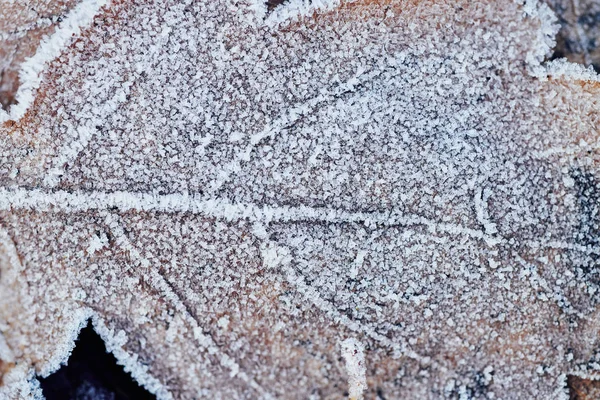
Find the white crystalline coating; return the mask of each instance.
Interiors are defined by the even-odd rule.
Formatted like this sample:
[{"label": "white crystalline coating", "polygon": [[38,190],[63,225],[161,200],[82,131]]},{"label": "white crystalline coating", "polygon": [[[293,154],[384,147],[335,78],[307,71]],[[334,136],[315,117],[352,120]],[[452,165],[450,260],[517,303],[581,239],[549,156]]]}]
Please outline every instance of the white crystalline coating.
[{"label": "white crystalline coating", "polygon": [[0,359],[4,362],[14,362],[14,356],[12,352],[8,346],[2,334],[0,332]]},{"label": "white crystalline coating", "polygon": [[564,59],[557,59],[545,63],[545,75],[552,77],[561,77],[566,79],[575,80],[596,82],[600,82],[600,77],[591,66],[587,68],[579,64],[571,63]]},{"label": "white crystalline coating", "polygon": [[67,318],[62,321],[66,332],[67,333],[62,335],[54,345],[56,349],[54,353],[50,356],[44,364],[40,366],[38,372],[41,377],[46,377],[48,376],[60,368],[67,361],[75,346],[75,342],[82,328],[86,325],[87,321],[92,315],[89,309],[76,309],[69,313]]},{"label": "white crystalline coating", "polygon": [[538,32],[537,42],[534,47],[535,51],[530,53],[527,60],[531,65],[535,65],[551,54],[552,50],[556,43],[555,36],[560,28],[557,22],[557,18],[548,5],[537,0],[525,0],[523,8],[525,13],[531,16],[539,19],[541,25]]},{"label": "white crystalline coating", "polygon": [[90,239],[87,251],[90,254],[102,249],[108,245],[108,239],[106,235],[104,234],[100,234],[102,235],[95,235]]},{"label": "white crystalline coating", "polygon": [[475,188],[474,202],[477,218],[481,225],[483,226],[485,233],[491,236],[497,233],[497,228],[495,224],[489,220],[489,215],[487,209],[487,205],[489,194],[489,190],[481,190],[481,188]]},{"label": "white crystalline coating", "polygon": [[364,345],[352,337],[341,342],[342,356],[344,357],[346,364],[346,371],[348,375],[348,384],[349,400],[361,400],[364,398],[363,393],[367,389],[366,376],[366,370],[364,354]]},{"label": "white crystalline coating", "polygon": [[[536,1],[488,0],[424,0],[288,1],[270,10],[259,0],[80,2],[30,61],[19,104],[9,111],[23,117],[0,125],[0,325],[3,336],[0,394],[35,393],[35,375],[49,375],[67,361],[78,331],[89,318],[109,349],[135,380],[162,399],[342,398],[347,388],[355,398],[555,398],[566,395],[565,376],[600,372],[600,272],[600,200],[598,140],[600,86],[594,73],[563,61],[543,62],[553,44],[555,17]],[[54,18],[39,15],[39,26]],[[9,17],[0,9],[0,23]]]},{"label": "white crystalline coating", "polygon": [[[310,16],[316,11],[322,11],[331,10],[339,6],[343,2],[340,0],[287,0],[280,6],[276,8],[269,14],[265,20],[266,24],[274,26],[283,23],[289,22],[299,18]],[[257,2],[257,9],[262,6],[266,8],[265,2],[261,2],[258,0],[252,0]]]},{"label": "white crystalline coating", "polygon": [[107,4],[107,0],[82,0],[66,17],[51,36],[42,40],[35,55],[24,62],[21,66],[21,70],[19,78],[21,83],[16,94],[16,103],[7,112],[0,107],[0,123],[10,120],[18,120],[25,114],[35,98],[35,94],[41,83],[43,77],[43,73],[49,63],[58,57],[65,47],[70,43],[74,36],[79,34],[81,29],[88,26],[101,7]]},{"label": "white crystalline coating", "polygon": [[19,365],[10,370],[9,372],[3,375],[3,383],[0,387],[0,398],[10,400],[44,400],[45,398],[40,387],[38,382],[34,378],[34,370],[28,370],[25,365]]},{"label": "white crystalline coating", "polygon": [[[247,376],[245,372],[240,372],[238,364],[230,357],[225,353],[218,349],[212,338],[204,334],[194,318],[179,297],[173,290],[168,282],[164,277],[154,271],[150,272],[152,284],[155,289],[160,291],[162,296],[167,300],[173,303],[174,307],[187,319],[192,326],[194,338],[198,344],[210,353],[217,356],[221,365],[230,371],[230,378],[237,376],[255,390],[260,393],[262,398],[271,398],[270,394],[251,378]],[[150,265],[149,261],[129,242],[116,219],[112,215],[106,214],[106,222],[109,227],[119,246],[124,250],[129,253],[134,260],[140,263],[142,267],[148,268]],[[145,385],[150,383],[148,388],[165,398],[171,395],[166,393],[162,384],[150,377],[144,370],[140,371],[139,367],[130,367],[131,362],[123,355],[121,358],[125,360],[124,365],[130,369],[134,377],[140,376],[144,379],[139,382]],[[116,342],[114,348],[120,344],[125,344]],[[147,382],[150,378],[151,382]]]},{"label": "white crystalline coating", "polygon": [[[183,193],[163,195],[129,192],[87,192],[31,190],[20,188],[0,188],[0,210],[29,209],[41,211],[74,212],[115,208],[122,210],[155,211],[168,213],[191,212],[229,220],[245,219],[250,221],[265,222],[279,221],[284,222],[311,220],[334,223],[339,222],[361,222],[367,225],[391,225],[423,226],[433,231],[445,232],[450,235],[465,236],[491,243],[497,243],[501,238],[489,236],[486,232],[457,225],[440,223],[416,216],[391,213],[352,213],[337,209],[321,207],[260,206],[255,204],[235,203],[222,199],[208,199]],[[494,231],[488,222],[483,221],[485,228]],[[92,245],[96,246],[97,240],[92,239]],[[358,257],[365,257],[363,253]]]},{"label": "white crystalline coating", "polygon": [[117,334],[112,330],[95,314],[92,319],[94,329],[103,340],[105,344],[107,351],[111,352],[116,358],[118,363],[123,366],[125,371],[129,373],[139,384],[147,389],[151,393],[155,394],[158,400],[169,400],[174,398],[166,386],[148,373],[148,367],[140,363],[135,355],[130,354],[122,348],[125,342],[122,335]]}]

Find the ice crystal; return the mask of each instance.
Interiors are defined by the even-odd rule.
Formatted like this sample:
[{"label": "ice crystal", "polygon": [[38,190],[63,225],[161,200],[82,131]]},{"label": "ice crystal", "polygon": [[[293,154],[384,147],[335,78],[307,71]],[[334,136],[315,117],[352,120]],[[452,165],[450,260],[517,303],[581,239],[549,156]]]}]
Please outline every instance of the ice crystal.
[{"label": "ice crystal", "polygon": [[[597,126],[600,86],[593,71],[562,61],[542,63],[551,53],[557,26],[552,11],[534,1],[340,0],[269,2],[257,0],[160,0],[63,2],[56,19],[21,15],[11,28],[19,1],[3,0],[0,4],[1,52],[9,48],[11,35],[35,41],[37,50],[7,63],[22,71],[20,80],[10,79],[14,101],[5,101],[0,132],[0,398],[40,398],[36,376],[46,377],[67,361],[79,331],[89,321],[127,372],[160,399],[225,398],[339,398],[348,390],[357,397],[422,399],[457,398],[565,399],[569,375],[593,380],[599,370],[600,230]],[[39,0],[33,7],[39,12],[52,9],[52,2]],[[45,36],[33,32],[38,25],[46,27]]]},{"label": "ice crystal", "polygon": [[364,346],[359,342],[354,339],[346,339],[341,344],[343,357],[346,361],[346,367],[348,376],[349,396],[349,400],[359,400],[363,399],[363,392],[367,387],[365,374],[366,372],[364,356]]}]

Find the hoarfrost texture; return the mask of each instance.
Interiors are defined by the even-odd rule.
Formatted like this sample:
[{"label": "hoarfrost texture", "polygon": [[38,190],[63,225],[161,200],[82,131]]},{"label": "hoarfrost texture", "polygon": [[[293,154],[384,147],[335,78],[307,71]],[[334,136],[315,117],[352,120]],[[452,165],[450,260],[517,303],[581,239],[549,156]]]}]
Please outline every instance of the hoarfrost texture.
[{"label": "hoarfrost texture", "polygon": [[3,71],[21,71],[20,80],[6,78],[5,110],[0,118],[0,399],[42,397],[35,376],[48,376],[67,360],[78,332],[90,320],[115,357],[135,379],[161,399],[339,398],[359,393],[366,398],[439,399],[568,399],[567,376],[593,380],[599,372],[600,231],[598,171],[599,82],[593,71],[562,61],[542,63],[551,54],[558,25],[551,9],[534,1],[355,0],[291,1],[271,7],[259,0],[129,0],[65,2],[34,1],[35,16],[20,1],[0,0],[0,51],[15,55],[0,58]]},{"label": "hoarfrost texture", "polygon": [[364,356],[364,346],[359,342],[354,339],[346,339],[341,344],[342,350],[342,354],[346,362],[346,368],[348,376],[349,396],[349,400],[363,400],[363,393],[366,388],[366,372]]},{"label": "hoarfrost texture", "polygon": [[600,3],[595,0],[542,0],[553,9],[558,18],[561,28],[557,36],[557,45],[555,51],[554,57],[560,58],[565,57],[570,61],[580,63],[587,66],[593,66],[597,71],[600,67],[600,49],[598,39],[600,36]]}]

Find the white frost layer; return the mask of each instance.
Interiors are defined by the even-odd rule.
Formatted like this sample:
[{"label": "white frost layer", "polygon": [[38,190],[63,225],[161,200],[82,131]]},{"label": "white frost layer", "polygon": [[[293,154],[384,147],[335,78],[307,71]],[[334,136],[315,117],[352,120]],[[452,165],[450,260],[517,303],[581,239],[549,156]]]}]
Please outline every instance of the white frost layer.
[{"label": "white frost layer", "polygon": [[254,233],[267,242],[261,248],[261,253],[264,265],[267,269],[273,269],[280,268],[284,273],[287,282],[292,286],[305,298],[321,311],[334,321],[357,333],[365,335],[375,340],[391,350],[394,357],[406,356],[425,364],[433,364],[440,368],[443,368],[430,358],[422,356],[411,349],[405,341],[399,340],[393,341],[381,334],[369,323],[364,323],[350,319],[347,315],[341,313],[328,301],[324,299],[313,286],[307,285],[302,275],[297,273],[291,264],[292,258],[290,254],[290,250],[267,240],[262,236],[261,231],[264,231],[264,227],[255,226]]},{"label": "white frost layer", "polygon": [[55,345],[56,349],[50,354],[48,360],[41,367],[39,373],[40,377],[47,377],[59,369],[61,366],[66,364],[76,344],[79,333],[85,326],[91,315],[91,310],[87,309],[79,309],[70,313],[71,319],[69,322],[68,334],[60,337],[60,341]]},{"label": "white frost layer", "polygon": [[0,335],[0,359],[1,361],[10,362],[14,362],[14,356],[12,352],[6,342],[1,332]]},{"label": "white frost layer", "polygon": [[475,189],[474,203],[476,212],[476,216],[478,220],[484,228],[484,230],[487,234],[492,235],[496,234],[498,230],[496,224],[491,221],[488,210],[488,199],[490,196],[490,191],[486,189],[485,191],[480,188]]},{"label": "white frost layer", "polygon": [[560,28],[557,17],[547,4],[541,3],[537,0],[526,0],[523,7],[525,14],[531,17],[539,19],[541,25],[538,31],[537,39],[531,51],[527,54],[526,60],[530,67],[535,71],[543,60],[552,53],[552,50],[556,44],[555,38]]},{"label": "white frost layer", "polygon": [[[493,388],[523,386],[522,393],[546,393],[539,382],[532,389],[528,364],[514,363],[513,356],[472,354],[480,338],[471,336],[472,320],[507,310],[490,329],[502,328],[500,340],[523,326],[508,309],[539,318],[531,322],[543,334],[531,337],[532,351],[555,360],[561,353],[547,347],[547,336],[565,342],[551,327],[554,308],[536,304],[539,291],[552,300],[555,283],[539,283],[552,278],[551,260],[537,263],[525,246],[529,240],[541,240],[541,245],[551,245],[550,239],[590,247],[587,242],[572,242],[559,223],[546,227],[550,235],[541,237],[531,226],[545,222],[537,216],[563,210],[544,201],[555,178],[560,191],[560,171],[530,170],[504,168],[502,161],[526,154],[530,146],[543,152],[548,124],[529,101],[539,91],[521,93],[533,79],[521,79],[521,62],[500,51],[513,48],[510,31],[492,29],[488,36],[466,33],[456,39],[477,38],[477,45],[458,40],[456,46],[416,28],[430,20],[415,19],[415,33],[392,34],[405,25],[351,21],[343,37],[319,35],[327,29],[311,30],[307,42],[281,31],[281,41],[263,47],[264,31],[239,30],[232,40],[242,42],[244,63],[228,65],[239,53],[221,45],[222,26],[237,27],[237,22],[212,17],[235,14],[225,7],[199,11],[196,19],[185,17],[181,9],[138,8],[119,39],[92,36],[92,46],[111,40],[116,44],[107,64],[86,63],[74,72],[55,104],[68,106],[63,115],[73,129],[48,118],[37,131],[42,133],[40,156],[31,155],[16,181],[24,187],[36,187],[50,165],[72,192],[6,190],[3,206],[67,211],[78,226],[107,225],[125,257],[105,264],[107,274],[133,273],[146,278],[150,298],[165,299],[179,320],[192,327],[196,338],[172,347],[161,346],[162,334],[151,340],[155,354],[174,358],[174,366],[187,354],[193,366],[205,361],[209,383],[227,390],[229,379],[218,378],[224,369],[237,378],[239,366],[252,366],[247,375],[282,397],[305,387],[315,372],[309,357],[329,348],[342,324],[382,356],[411,342],[418,352],[429,344],[414,341],[419,333],[433,341],[447,340],[467,364],[472,357],[488,357],[497,370]],[[298,321],[299,330],[315,331],[314,350],[288,369],[252,342],[244,345],[238,338],[249,337],[247,325],[240,325],[261,303],[227,302],[232,318],[231,331],[213,340],[201,330],[212,327],[225,290],[212,282],[255,282],[254,267],[260,260],[254,248],[240,245],[238,231],[228,234],[217,220],[218,231],[189,235],[178,228],[213,222],[172,215],[114,216],[115,224],[99,222],[91,210],[116,206],[138,210],[199,212],[231,219],[306,221],[305,216],[328,222],[364,219],[377,224],[400,223],[398,229],[364,231],[362,226],[330,226],[331,234],[313,223],[263,225],[261,240],[271,257],[263,257],[273,284],[291,288],[289,303],[261,320]],[[77,288],[84,250],[95,251],[105,240],[92,230],[78,228],[58,241],[47,240],[49,257],[38,251],[40,226],[52,232],[67,219],[44,215],[30,218],[19,211],[10,218],[11,230],[22,234],[21,252],[41,256],[28,262],[28,271]],[[119,107],[99,132],[94,134],[93,111],[103,109],[122,76],[146,73],[125,107]],[[387,32],[391,51],[417,42],[405,61],[348,92],[331,82],[340,69],[339,81],[347,81],[357,70],[377,71],[387,64]],[[169,11],[173,46],[166,47],[157,63],[138,70],[129,61],[143,56],[158,34],[169,31],[157,22],[147,36],[135,34]],[[493,231],[520,241],[503,247],[535,263],[531,268],[514,264],[517,258],[461,236],[483,237]],[[217,273],[197,267],[206,260],[223,265],[219,255],[230,249],[241,249],[233,270]],[[75,93],[65,90],[88,80],[90,70],[107,72],[90,81],[89,90],[77,94],[83,103],[70,102]],[[218,349],[215,343],[223,343],[231,353],[195,360],[195,349]],[[443,383],[448,373],[435,366],[429,381],[411,380],[415,387]],[[187,196],[182,191],[198,192],[214,183],[221,200]],[[182,390],[195,391],[197,373],[180,370]],[[489,197],[484,188],[472,195],[482,175],[497,173]],[[103,278],[96,285],[112,294],[128,288]],[[275,237],[294,259],[275,267],[286,254],[266,241]],[[312,60],[311,69],[291,67],[293,55]],[[322,376],[333,387],[345,386],[345,374]],[[230,105],[235,110],[215,126],[213,116]],[[392,398],[411,398],[405,388],[393,387]],[[169,365],[151,367],[168,383]],[[514,123],[498,126],[498,115],[513,115]],[[536,43],[538,19],[528,18],[536,33],[523,36]],[[164,129],[189,116],[194,117],[174,130]],[[169,286],[169,278],[184,283],[181,291]],[[379,48],[371,49],[372,37],[385,39]],[[410,329],[390,327],[399,317]],[[99,310],[114,299],[98,297]],[[142,193],[158,191],[181,192],[166,196]],[[83,182],[102,192],[80,191]],[[72,279],[62,282],[64,271],[76,271]],[[164,157],[169,147],[180,149],[175,156]],[[465,60],[447,60],[448,53],[462,55]],[[301,170],[309,155],[313,170]],[[500,76],[488,75],[492,66],[500,68]],[[261,287],[250,292],[262,302]],[[220,103],[207,92],[224,94]],[[311,59],[319,51],[332,58]],[[31,295],[45,306],[43,293]],[[296,332],[291,324],[283,343]],[[176,106],[183,118],[170,118]],[[460,241],[439,233],[461,234]],[[308,85],[298,91],[297,77]],[[247,223],[239,223],[239,231],[245,234]],[[158,315],[156,325],[170,320]],[[483,58],[485,67],[470,61]],[[80,65],[76,54],[69,65]],[[249,99],[244,107],[234,99]],[[482,335],[492,332],[482,323]],[[416,233],[410,230],[413,224],[421,224]],[[279,73],[279,66],[295,78]],[[215,56],[215,65],[209,65],[210,54]],[[567,138],[554,145],[568,146]],[[77,161],[62,169],[63,162]],[[172,251],[162,244],[173,243]]]},{"label": "white frost layer", "polygon": [[539,2],[538,0],[526,0],[523,7],[526,14],[531,17],[539,19],[541,24],[538,32],[538,36],[533,51],[529,53],[526,60],[529,64],[532,76],[545,81],[550,77],[559,77],[571,80],[585,80],[599,82],[600,78],[591,66],[587,67],[577,63],[572,63],[564,59],[560,59],[554,60],[541,64],[545,57],[550,56],[556,44],[556,36],[560,28],[557,17],[547,4]]},{"label": "white frost layer", "polygon": [[94,329],[105,343],[106,349],[114,355],[117,360],[118,364],[123,366],[125,371],[129,373],[135,380],[139,384],[145,388],[150,392],[156,395],[158,400],[171,400],[174,396],[159,381],[148,373],[148,367],[137,361],[137,355],[128,354],[122,347],[127,341],[126,335],[124,331],[115,332],[107,327],[103,320],[97,315],[92,315],[92,321]]},{"label": "white frost layer", "polygon": [[349,396],[349,400],[356,400],[363,399],[363,392],[367,389],[366,378],[366,371],[364,355],[364,345],[354,338],[345,339],[341,344],[342,354],[346,362],[346,368],[348,376]]},{"label": "white frost layer", "polygon": [[[424,226],[430,231],[453,236],[461,236],[483,241],[488,245],[494,245],[506,242],[506,238],[483,231],[456,224],[440,222],[417,215],[405,213],[398,209],[387,212],[352,212],[331,208],[303,206],[261,206],[250,203],[234,202],[218,198],[209,198],[187,193],[161,194],[118,191],[113,192],[91,191],[47,191],[36,189],[12,188],[0,188],[0,210],[25,209],[40,211],[55,211],[78,212],[117,208],[121,211],[135,210],[149,212],[186,212],[230,220],[245,219],[249,221],[265,223],[274,221],[283,222],[304,221],[308,220],[332,223],[343,222],[361,223],[367,226],[386,226],[403,225],[407,227]],[[558,241],[552,241],[545,243],[529,241],[522,244],[533,249],[548,248],[557,248],[569,249],[595,254],[600,251],[596,248]],[[486,226],[487,231],[492,230],[493,226]]]},{"label": "white frost layer", "polygon": [[[316,11],[324,11],[333,9],[340,6],[342,2],[341,0],[289,0],[274,9],[268,16],[265,21],[266,25],[274,26],[287,21],[312,15]],[[266,2],[259,0],[256,1],[263,4]]]},{"label": "white frost layer", "polygon": [[538,77],[541,79],[545,80],[549,77],[557,78],[558,77],[569,80],[579,80],[583,81],[600,82],[600,77],[594,70],[592,66],[586,67],[577,63],[572,63],[564,59],[557,59],[548,62],[544,65],[545,69],[544,74]]},{"label": "white frost layer", "polygon": [[22,117],[33,102],[35,96],[35,92],[40,86],[42,79],[42,74],[48,63],[58,57],[62,51],[71,41],[73,36],[78,35],[82,28],[89,26],[101,7],[107,4],[107,0],[84,0],[74,8],[57,28],[53,35],[42,40],[35,55],[27,60],[22,64],[19,78],[21,83],[16,94],[16,99],[17,103],[12,106],[9,112],[0,109],[0,123],[10,120],[17,120]]},{"label": "white frost layer", "polygon": [[122,211],[130,210],[168,212],[185,212],[198,213],[228,220],[245,219],[262,222],[279,221],[310,220],[333,222],[361,222],[368,226],[401,224],[409,226],[425,226],[433,232],[441,232],[453,235],[465,236],[484,241],[489,244],[499,243],[503,239],[496,237],[492,237],[480,230],[472,229],[455,224],[441,223],[415,215],[405,215],[400,211],[380,213],[349,212],[337,209],[319,208],[304,206],[259,206],[248,203],[239,203],[217,198],[206,198],[192,194],[180,193],[161,195],[150,193],[128,192],[120,191],[116,192],[53,191],[35,189],[13,188],[15,189],[0,188],[0,210],[21,209],[31,209],[41,211],[61,210],[71,212],[117,208]]},{"label": "white frost layer", "polygon": [[0,400],[45,400],[38,381],[35,378],[35,373],[33,369],[27,369],[25,365],[21,364],[21,365],[16,366],[3,376],[3,385],[0,386]]},{"label": "white frost layer", "polygon": [[[231,356],[226,353],[221,351],[210,335],[205,335],[202,328],[191,314],[187,310],[177,293],[173,291],[171,287],[162,275],[154,269],[150,269],[151,263],[128,239],[123,231],[121,224],[114,215],[107,213],[105,216],[105,221],[115,238],[117,244],[130,255],[132,259],[139,263],[143,268],[144,276],[148,275],[153,287],[160,291],[168,301],[172,303],[175,307],[193,327],[193,333],[197,343],[211,354],[217,355],[219,362],[222,366],[230,371],[230,378],[237,377],[246,383],[261,394],[261,398],[268,399],[274,398],[251,377],[244,372]],[[146,377],[135,375],[141,372],[131,370],[132,376],[141,384],[147,387]],[[123,362],[131,362],[126,359],[121,361],[115,352],[115,357],[128,368]],[[154,389],[156,385],[148,389]],[[98,333],[104,338],[101,332]],[[109,345],[107,341],[107,349]]]},{"label": "white frost layer", "polygon": [[[56,351],[52,352],[52,356],[42,367],[38,374],[42,377],[47,377],[66,364],[72,352],[76,345],[76,341],[82,328],[86,326],[91,317],[94,329],[103,340],[108,351],[114,355],[119,365],[123,366],[125,371],[129,373],[138,383],[152,393],[156,395],[158,400],[169,400],[173,398],[170,392],[155,378],[148,373],[148,367],[138,362],[137,357],[126,352],[122,347],[126,342],[126,337],[123,331],[115,333],[107,327],[100,317],[89,309],[81,309],[72,313],[71,326],[68,336],[63,338]],[[38,383],[34,376],[33,371],[24,371],[16,367],[5,378],[6,387],[0,387],[0,400],[17,398],[38,399],[43,399]],[[9,397],[1,397],[6,393]],[[20,397],[15,397],[18,393]]]}]

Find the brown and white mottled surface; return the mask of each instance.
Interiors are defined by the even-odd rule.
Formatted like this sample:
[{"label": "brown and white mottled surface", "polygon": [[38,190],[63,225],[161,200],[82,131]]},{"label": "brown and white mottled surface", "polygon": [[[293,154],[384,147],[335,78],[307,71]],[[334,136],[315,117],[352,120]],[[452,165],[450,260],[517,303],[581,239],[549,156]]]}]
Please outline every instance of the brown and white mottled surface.
[{"label": "brown and white mottled surface", "polygon": [[42,0],[28,1],[0,0],[0,12],[2,16],[0,23],[0,105],[6,108],[15,102],[14,96],[19,85],[19,77],[20,65],[28,58],[34,55],[43,37],[52,34],[56,25],[63,19],[76,2],[76,0]]},{"label": "brown and white mottled surface", "polygon": [[[540,64],[550,54],[556,29],[550,10],[533,2],[368,0],[338,3],[326,0],[323,8],[293,2],[268,9],[262,1],[200,1],[119,0],[98,8],[95,18],[43,69],[42,82],[24,116],[16,120],[4,112],[0,132],[0,350],[1,398],[38,397],[34,375],[48,375],[67,359],[78,331],[90,317],[109,348],[139,382],[163,399],[227,398],[338,399],[359,392],[366,382],[365,398],[438,399],[442,398],[547,399],[568,398],[567,375],[592,379],[598,370],[600,315],[598,137],[600,83],[593,73],[563,62]],[[83,0],[78,11],[102,5],[95,0]],[[348,354],[348,342],[362,354]]]}]

